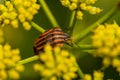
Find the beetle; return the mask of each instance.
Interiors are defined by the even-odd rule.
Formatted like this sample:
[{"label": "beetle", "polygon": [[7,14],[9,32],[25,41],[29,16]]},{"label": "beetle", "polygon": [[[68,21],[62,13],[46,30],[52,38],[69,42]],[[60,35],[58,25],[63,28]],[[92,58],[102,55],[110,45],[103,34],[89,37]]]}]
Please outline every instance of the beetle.
[{"label": "beetle", "polygon": [[72,46],[72,40],[70,36],[62,31],[62,29],[58,27],[54,27],[54,28],[48,30],[41,34],[40,35],[34,42],[33,49],[34,47],[34,52],[36,55],[39,54],[40,51],[43,51],[44,46],[48,43],[49,44],[53,47],[58,46],[59,47],[63,47],[63,46],[65,43],[71,46]]}]

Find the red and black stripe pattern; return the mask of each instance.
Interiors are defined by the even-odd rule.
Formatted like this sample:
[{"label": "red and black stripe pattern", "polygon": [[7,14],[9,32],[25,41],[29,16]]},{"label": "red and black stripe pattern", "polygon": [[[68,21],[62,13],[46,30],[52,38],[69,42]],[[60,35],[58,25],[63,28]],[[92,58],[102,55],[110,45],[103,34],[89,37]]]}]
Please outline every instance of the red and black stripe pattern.
[{"label": "red and black stripe pattern", "polygon": [[65,44],[63,43],[66,43],[66,41],[71,40],[70,36],[62,31],[60,28],[56,27],[54,28],[53,28],[43,33],[38,37],[40,38],[37,38],[34,42],[34,47],[33,45],[35,54],[39,54],[40,51],[43,51],[44,46],[48,43],[52,46],[55,47],[53,46],[57,46],[61,47]]}]

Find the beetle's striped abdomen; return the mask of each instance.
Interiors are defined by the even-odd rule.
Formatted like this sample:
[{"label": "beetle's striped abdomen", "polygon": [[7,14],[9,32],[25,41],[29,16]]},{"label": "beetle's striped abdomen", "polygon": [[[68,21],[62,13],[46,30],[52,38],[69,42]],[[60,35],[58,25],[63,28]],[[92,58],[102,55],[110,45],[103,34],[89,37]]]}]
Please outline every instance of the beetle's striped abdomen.
[{"label": "beetle's striped abdomen", "polygon": [[53,28],[43,33],[39,36],[39,38],[34,41],[34,50],[35,54],[39,54],[40,51],[43,51],[44,46],[48,43],[52,46],[55,47],[53,46],[57,46],[62,47],[67,39],[69,38],[70,40],[70,36],[65,33],[59,28],[55,27],[57,28]]}]

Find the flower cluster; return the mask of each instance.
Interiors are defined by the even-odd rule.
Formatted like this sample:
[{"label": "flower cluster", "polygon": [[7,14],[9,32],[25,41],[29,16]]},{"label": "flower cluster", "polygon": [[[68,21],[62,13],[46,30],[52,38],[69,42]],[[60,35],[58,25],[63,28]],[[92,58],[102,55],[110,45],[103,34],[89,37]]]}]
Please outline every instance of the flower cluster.
[{"label": "flower cluster", "polygon": [[33,16],[37,13],[39,8],[40,8],[40,4],[39,6],[36,2],[38,1],[36,0],[12,0],[8,1],[4,1],[6,2],[4,4],[0,4],[0,14],[1,12],[0,17],[0,23],[2,26],[6,26],[9,25],[15,28],[18,28],[19,22],[22,23],[22,24],[25,29],[25,30],[29,30],[31,27],[30,22],[33,18]]},{"label": "flower cluster", "polygon": [[3,30],[4,29],[0,28],[0,43],[3,43],[4,41],[3,34]]},{"label": "flower cluster", "polygon": [[58,47],[54,47],[52,51],[52,49],[50,45],[46,45],[44,49],[44,53],[41,53],[39,54],[40,58],[40,62],[42,63],[36,63],[34,66],[35,71],[39,72],[43,80],[56,80],[60,79],[65,80],[69,80],[73,79],[77,77],[77,71],[78,69],[76,65],[74,64],[76,60],[75,61],[75,57],[71,56],[70,55],[67,51],[63,50],[59,50],[61,49]]},{"label": "flower cluster", "polygon": [[83,18],[83,11],[87,11],[91,14],[96,14],[101,12],[102,10],[100,8],[92,6],[93,3],[94,5],[97,0],[60,0],[61,4],[66,7],[67,7],[71,10],[74,11],[72,10],[76,10],[77,11],[76,16],[77,19],[82,20]]},{"label": "flower cluster", "polygon": [[113,24],[99,25],[94,31],[93,30],[94,34],[92,37],[93,45],[96,49],[94,54],[92,55],[98,56],[103,58],[103,62],[105,68],[106,67],[110,65],[112,65],[118,68],[117,69],[120,73],[120,60],[118,58],[120,55],[120,26],[115,23]]},{"label": "flower cluster", "polygon": [[96,55],[101,56],[106,56],[115,57],[119,55],[120,55],[120,27],[115,23],[113,24],[100,25],[94,30],[94,34],[92,38],[93,42],[93,46],[97,48],[97,52]]},{"label": "flower cluster", "polygon": [[104,75],[103,72],[99,71],[94,71],[93,75],[93,79],[92,76],[89,74],[85,74],[83,80],[103,80]]},{"label": "flower cluster", "polygon": [[22,72],[24,70],[24,66],[18,63],[20,59],[21,59],[19,55],[20,51],[17,49],[12,49],[11,51],[11,46],[8,44],[3,45],[5,46],[0,45],[0,80],[18,80],[20,77],[19,72]]}]

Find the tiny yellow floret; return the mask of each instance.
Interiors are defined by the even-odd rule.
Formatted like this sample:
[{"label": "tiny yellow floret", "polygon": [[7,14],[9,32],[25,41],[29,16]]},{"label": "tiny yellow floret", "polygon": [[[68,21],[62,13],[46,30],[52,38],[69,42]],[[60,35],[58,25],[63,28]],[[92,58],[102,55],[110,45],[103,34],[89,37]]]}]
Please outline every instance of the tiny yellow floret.
[{"label": "tiny yellow floret", "polygon": [[23,26],[25,30],[30,30],[31,26],[29,22],[23,22]]},{"label": "tiny yellow floret", "polygon": [[11,71],[8,71],[8,74],[11,79],[19,79],[20,77],[17,71],[13,70],[9,70]]},{"label": "tiny yellow floret", "polygon": [[104,75],[103,72],[99,71],[94,71],[93,77],[94,75],[94,80],[103,80]]},{"label": "tiny yellow floret", "polygon": [[92,79],[91,75],[87,74],[84,75],[84,80],[92,80]]}]

